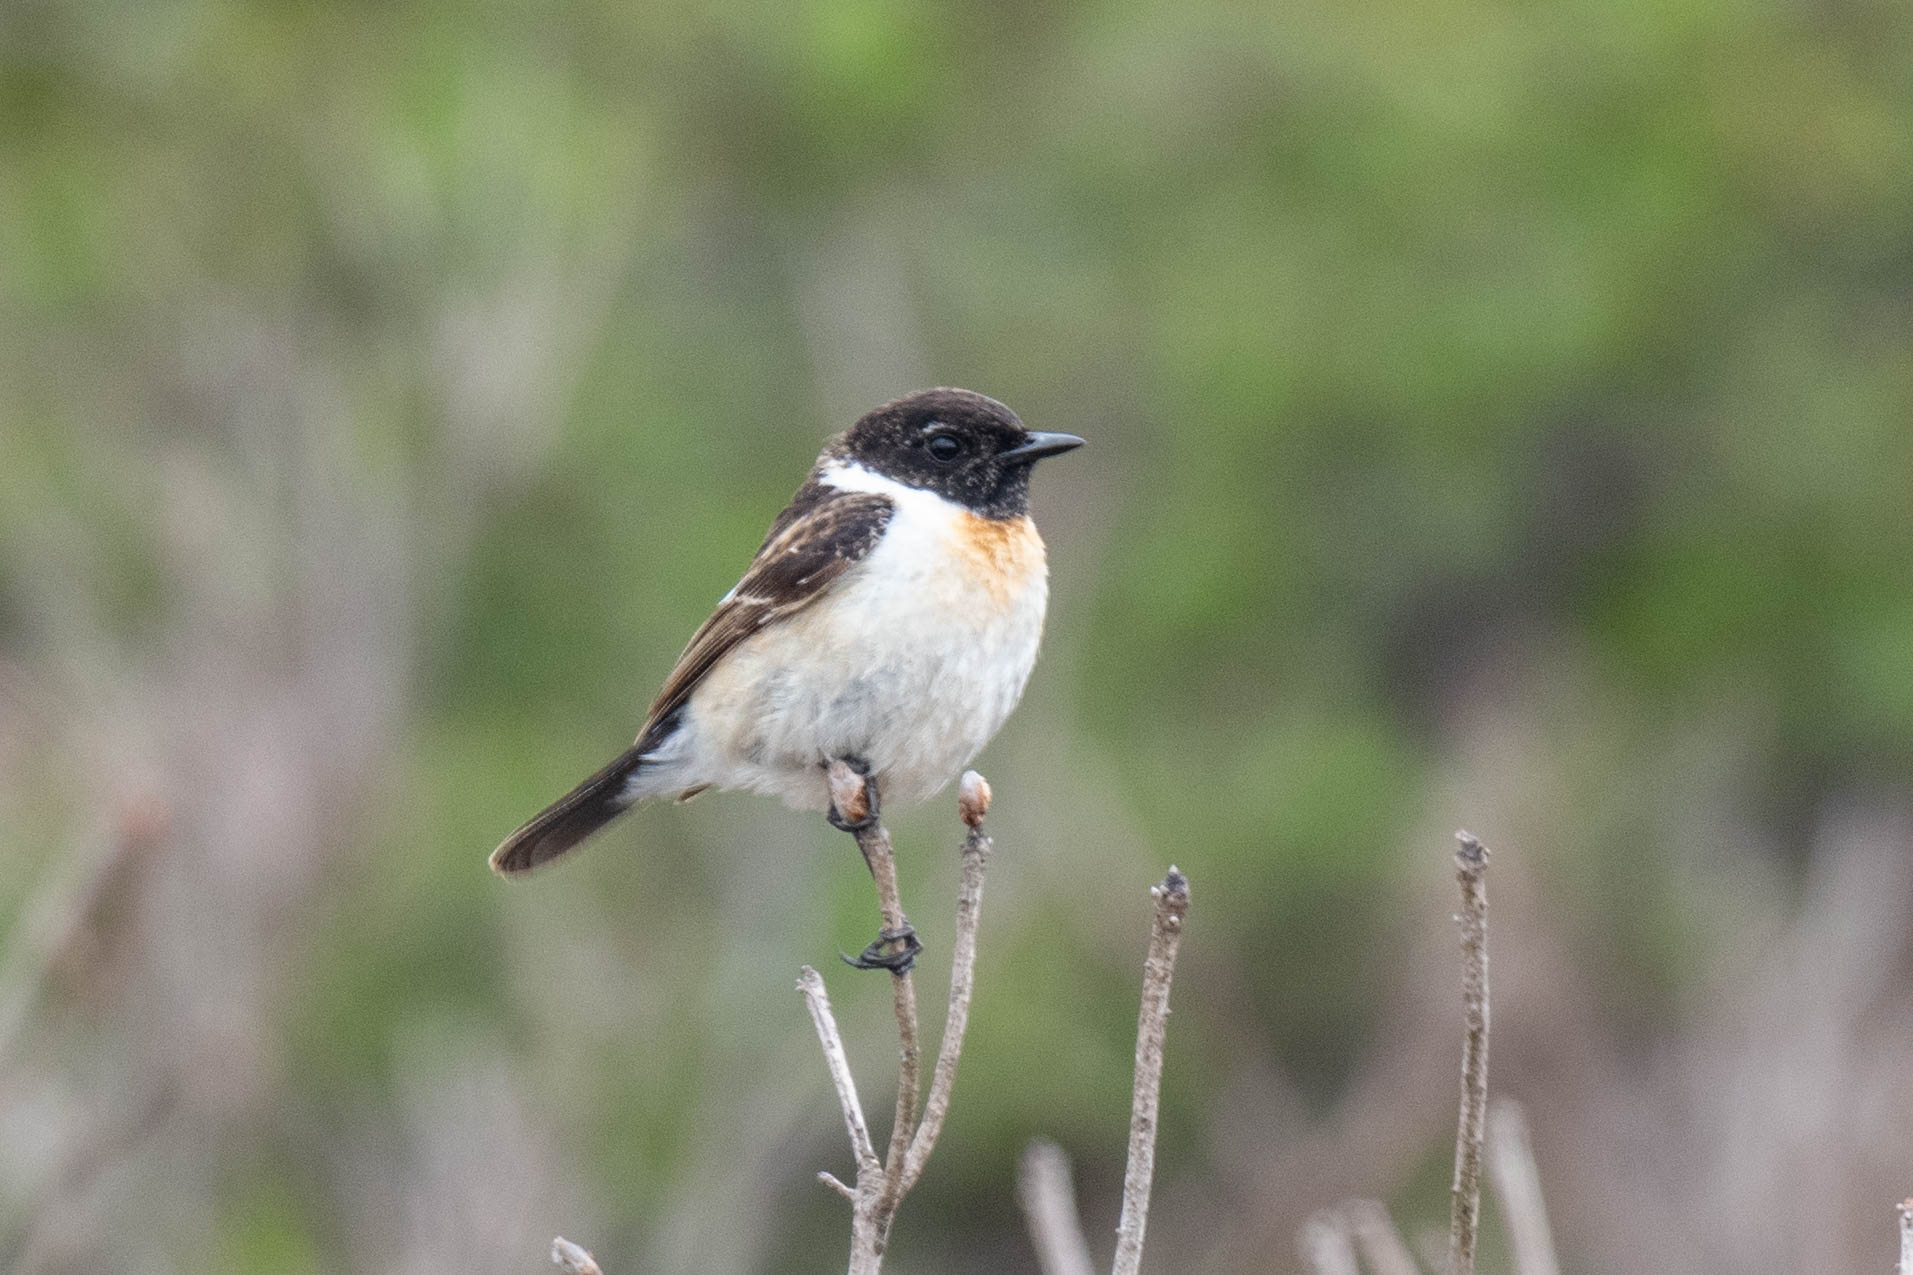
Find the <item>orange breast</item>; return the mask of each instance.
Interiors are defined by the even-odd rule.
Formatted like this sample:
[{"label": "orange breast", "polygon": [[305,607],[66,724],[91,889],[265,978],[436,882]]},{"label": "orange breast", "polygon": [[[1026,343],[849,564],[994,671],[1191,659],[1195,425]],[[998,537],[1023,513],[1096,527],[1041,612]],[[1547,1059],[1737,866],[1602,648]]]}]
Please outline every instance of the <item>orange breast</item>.
[{"label": "orange breast", "polygon": [[1046,571],[1045,548],[1029,516],[1006,519],[992,519],[965,512],[958,516],[956,540],[970,575],[987,590],[993,601],[1000,605],[1007,605]]}]

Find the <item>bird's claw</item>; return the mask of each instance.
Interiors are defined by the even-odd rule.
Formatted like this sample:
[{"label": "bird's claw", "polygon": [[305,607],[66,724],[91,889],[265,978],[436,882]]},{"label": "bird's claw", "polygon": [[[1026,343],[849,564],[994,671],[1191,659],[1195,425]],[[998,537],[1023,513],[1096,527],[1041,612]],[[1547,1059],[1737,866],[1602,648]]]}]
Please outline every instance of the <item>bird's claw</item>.
[{"label": "bird's claw", "polygon": [[885,969],[898,976],[910,972],[923,947],[913,928],[907,922],[901,928],[880,930],[876,939],[855,957],[839,953],[846,964],[859,969]]},{"label": "bird's claw", "polygon": [[834,804],[826,812],[825,817],[828,823],[837,830],[854,835],[871,827],[878,822],[876,814],[866,814],[861,820],[851,821],[840,814]]}]

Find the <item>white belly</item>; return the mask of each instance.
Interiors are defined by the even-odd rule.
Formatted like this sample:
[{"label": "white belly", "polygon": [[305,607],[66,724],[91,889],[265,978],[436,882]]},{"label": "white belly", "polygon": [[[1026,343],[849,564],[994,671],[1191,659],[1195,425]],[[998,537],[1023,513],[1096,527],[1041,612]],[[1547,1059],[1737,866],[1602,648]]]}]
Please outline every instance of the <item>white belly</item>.
[{"label": "white belly", "polygon": [[993,538],[970,535],[982,523],[926,492],[902,500],[881,542],[817,603],[748,639],[716,666],[691,698],[678,736],[660,759],[659,783],[745,788],[777,794],[796,808],[823,809],[829,804],[821,767],[833,757],[856,757],[870,764],[886,799],[914,802],[928,798],[959,774],[1001,727],[1024,691],[1040,645],[1047,598],[1047,570],[1040,539],[1026,519]]}]

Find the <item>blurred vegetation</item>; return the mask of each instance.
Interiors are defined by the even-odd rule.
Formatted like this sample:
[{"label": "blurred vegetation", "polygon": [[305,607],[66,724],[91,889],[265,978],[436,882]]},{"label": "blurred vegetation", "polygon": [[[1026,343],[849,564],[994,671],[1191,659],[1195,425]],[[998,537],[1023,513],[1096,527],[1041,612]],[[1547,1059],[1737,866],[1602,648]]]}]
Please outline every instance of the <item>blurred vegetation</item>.
[{"label": "blurred vegetation", "polygon": [[[473,1038],[496,1042],[603,1229],[600,1257],[641,1252],[685,1185],[724,1093],[785,1087],[765,1270],[832,1270],[839,1202],[807,1183],[838,1149],[788,976],[862,940],[870,912],[860,866],[822,825],[740,797],[640,813],[563,871],[510,890],[482,870],[497,838],[624,742],[683,640],[733,578],[825,435],[882,398],[925,383],[967,384],[1093,443],[1037,481],[1055,579],[1050,638],[1027,705],[984,759],[1002,808],[974,1032],[950,1132],[899,1226],[896,1269],[1029,1269],[1008,1186],[1016,1149],[1040,1131],[1070,1147],[1090,1193],[1114,1193],[1147,885],[1174,858],[1197,892],[1169,1068],[1165,1178],[1210,1182],[1232,1084],[1261,1075],[1306,1111],[1331,1110],[1368,1054],[1419,917],[1441,914],[1440,847],[1457,822],[1522,841],[1620,1039],[1677,1024],[1739,900],[1710,896],[1708,871],[1798,873],[1829,800],[1906,789],[1913,728],[1913,10],[1886,0],[938,5],[902,0],[328,4],[227,0],[17,0],[0,21],[0,655],[91,703],[161,666],[183,607],[232,616],[282,605],[280,580],[331,544],[300,532],[304,481],[383,512],[369,554],[405,580],[394,736],[322,838],[321,884],[287,916],[270,1024],[276,1113],[218,1134],[210,1270],[368,1269],[323,1130],[379,1128]],[[15,756],[0,775],[9,872],[0,917],[16,918],[102,783],[76,766]],[[907,895],[934,952],[946,933],[956,828],[942,805],[902,822]],[[1557,764],[1546,793],[1493,799],[1468,743],[1483,720],[1511,720]],[[202,542],[177,531],[196,474],[244,486],[259,502]],[[223,554],[217,590],[183,596],[178,556]],[[841,974],[871,1070],[883,1011]],[[284,385],[250,385],[260,359],[296,366]]]}]

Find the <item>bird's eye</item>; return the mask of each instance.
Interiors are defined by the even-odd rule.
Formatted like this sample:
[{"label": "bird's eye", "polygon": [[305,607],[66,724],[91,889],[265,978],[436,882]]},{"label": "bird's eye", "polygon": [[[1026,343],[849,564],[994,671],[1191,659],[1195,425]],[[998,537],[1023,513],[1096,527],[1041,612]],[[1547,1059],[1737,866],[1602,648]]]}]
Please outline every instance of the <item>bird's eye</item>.
[{"label": "bird's eye", "polygon": [[925,448],[932,459],[940,463],[948,463],[954,461],[964,450],[962,440],[952,433],[940,432],[931,435],[926,441]]}]

